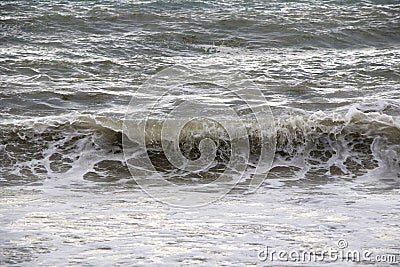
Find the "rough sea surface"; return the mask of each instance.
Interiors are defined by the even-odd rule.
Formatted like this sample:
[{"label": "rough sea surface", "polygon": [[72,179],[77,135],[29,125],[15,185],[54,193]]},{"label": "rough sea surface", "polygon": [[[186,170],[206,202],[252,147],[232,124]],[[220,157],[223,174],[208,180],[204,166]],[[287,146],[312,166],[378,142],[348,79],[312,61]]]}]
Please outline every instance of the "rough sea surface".
[{"label": "rough sea surface", "polygon": [[[196,265],[200,266],[297,265],[333,265],[347,266],[371,264],[381,261],[380,266],[397,265],[400,261],[400,3],[396,1],[286,1],[282,0],[230,1],[0,1],[0,265],[25,266],[161,266]],[[271,169],[265,181],[255,193],[245,194],[237,187],[219,201],[197,208],[175,208],[156,201],[140,189],[124,160],[124,121],[129,103],[137,90],[153,76],[176,65],[187,67],[202,65],[202,75],[210,77],[212,66],[221,66],[221,73],[242,72],[262,91],[273,113],[276,146]],[[225,132],[216,132],[202,121],[195,121],[180,135],[179,146],[184,156],[192,160],[200,157],[200,139],[208,138],[215,142],[218,158],[210,171],[186,175],[166,165],[159,138],[161,132],[160,119],[175,103],[166,101],[158,102],[159,107],[139,105],[144,110],[152,109],[152,125],[146,135],[146,144],[152,162],[164,178],[194,189],[228,168],[230,143]],[[305,252],[329,249],[371,251],[371,260],[344,259],[300,262],[267,259],[261,262],[259,253],[266,249]],[[193,99],[219,100],[218,88],[207,85],[192,85],[183,90]],[[257,130],[247,125],[252,156],[259,154],[263,144],[257,136]],[[148,99],[159,96],[149,88],[143,98]],[[232,101],[237,109],[247,114],[243,103]],[[395,255],[395,261],[383,260],[376,257]],[[149,180],[149,185],[162,192],[163,188]],[[343,249],[337,243],[341,238],[349,245]],[[195,118],[198,112],[186,114]]]}]

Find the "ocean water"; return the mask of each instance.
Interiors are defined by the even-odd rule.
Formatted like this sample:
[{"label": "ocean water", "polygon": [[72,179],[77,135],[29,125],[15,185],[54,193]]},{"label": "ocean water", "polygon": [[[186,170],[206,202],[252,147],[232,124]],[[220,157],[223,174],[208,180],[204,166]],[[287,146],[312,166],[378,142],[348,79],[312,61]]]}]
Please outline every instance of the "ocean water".
[{"label": "ocean water", "polygon": [[[0,264],[15,266],[110,266],[169,266],[328,265],[352,266],[378,263],[381,267],[400,263],[400,3],[396,1],[260,1],[0,1]],[[329,250],[370,252],[370,257],[358,260],[341,254],[337,259],[305,260],[265,255],[269,251],[319,252]]]}]

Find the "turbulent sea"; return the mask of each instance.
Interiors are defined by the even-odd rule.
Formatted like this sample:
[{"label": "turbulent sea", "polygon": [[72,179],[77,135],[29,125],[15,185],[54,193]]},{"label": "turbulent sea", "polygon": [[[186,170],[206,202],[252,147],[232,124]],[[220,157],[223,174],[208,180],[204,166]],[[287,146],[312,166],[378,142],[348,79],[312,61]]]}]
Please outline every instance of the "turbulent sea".
[{"label": "turbulent sea", "polygon": [[[260,250],[309,251],[328,249],[370,251],[372,260],[343,258],[303,263],[318,266],[323,264],[347,266],[376,263],[378,256],[394,255],[396,262],[380,259],[381,266],[400,263],[400,3],[396,1],[260,1],[0,1],[0,265],[47,266],[161,266],[197,265],[202,266],[293,265],[302,263],[260,257]],[[176,168],[164,151],[167,146],[163,141],[163,121],[173,121],[182,114],[193,120],[179,128],[176,123],[170,127],[178,133],[175,147],[187,160],[195,162],[189,169],[206,160],[203,138],[214,143],[211,163],[200,171]],[[226,190],[224,197],[201,207],[177,208],[153,199],[164,193],[173,204],[181,198],[148,173],[158,175],[170,183],[193,191],[193,198],[211,198]],[[233,191],[228,186],[236,171],[229,163],[236,151],[233,139],[241,131],[236,126],[237,121],[243,121],[249,160],[242,164],[243,173]],[[126,143],[137,140],[137,136],[143,137],[143,146],[155,170],[136,172],[143,162],[137,151]],[[266,178],[253,193],[242,193],[258,164],[261,169],[270,169]],[[263,103],[245,103],[236,93],[255,86],[265,97]],[[219,78],[232,82],[237,72],[252,83],[240,84],[238,91],[220,86]],[[262,107],[269,112],[254,126],[255,109]],[[212,121],[205,115],[204,103],[218,111]],[[267,140],[260,130],[266,125],[274,136]],[[229,108],[241,114],[236,120],[226,116]],[[171,91],[166,86],[178,78],[179,87]],[[161,73],[167,74],[162,83],[151,82]],[[214,188],[205,190],[202,186],[212,181]],[[215,178],[229,170],[223,182]],[[140,120],[127,125],[127,119]],[[143,192],[143,186],[156,193]],[[223,126],[235,131],[232,136]],[[173,112],[184,106],[184,112]],[[268,153],[262,156],[265,145]]]}]

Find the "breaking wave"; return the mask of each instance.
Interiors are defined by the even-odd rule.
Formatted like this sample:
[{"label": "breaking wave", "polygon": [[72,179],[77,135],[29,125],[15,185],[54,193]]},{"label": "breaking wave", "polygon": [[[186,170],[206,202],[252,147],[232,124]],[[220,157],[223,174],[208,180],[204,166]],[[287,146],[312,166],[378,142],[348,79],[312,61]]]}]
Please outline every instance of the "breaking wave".
[{"label": "breaking wave", "polygon": [[[329,114],[320,111],[310,115],[284,115],[275,118],[276,140],[276,149],[273,170],[279,170],[279,177],[295,177],[299,178],[316,177],[340,177],[355,178],[373,172],[388,178],[400,178],[400,117],[383,114],[378,111],[363,110],[354,106],[345,111]],[[0,129],[0,159],[1,185],[36,184],[55,176],[59,177],[99,182],[110,182],[131,181],[123,154],[122,137],[123,119],[81,114],[68,115],[70,116],[51,117],[33,120],[4,120]],[[229,138],[224,131],[210,130],[204,131],[204,122],[199,121],[187,129],[183,129],[180,134],[179,145],[182,152],[188,158],[200,157],[199,144],[203,138],[211,138],[217,145],[220,165],[229,162]],[[161,131],[162,123],[157,127],[153,127],[146,134],[146,141],[152,161],[161,160],[160,153],[162,149],[157,131]],[[248,131],[252,154],[259,154],[260,139],[249,125]],[[167,175],[172,170],[164,169]],[[252,167],[251,158],[248,167]],[[271,177],[278,175],[274,171]]]}]

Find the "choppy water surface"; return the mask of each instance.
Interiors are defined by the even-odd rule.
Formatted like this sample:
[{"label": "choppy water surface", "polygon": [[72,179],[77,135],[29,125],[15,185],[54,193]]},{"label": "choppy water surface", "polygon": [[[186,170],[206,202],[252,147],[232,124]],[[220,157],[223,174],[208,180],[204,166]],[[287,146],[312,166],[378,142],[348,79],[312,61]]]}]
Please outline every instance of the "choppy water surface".
[{"label": "choppy water surface", "polygon": [[[347,241],[349,249],[369,249],[376,255],[396,255],[399,263],[400,110],[400,4],[396,1],[227,1],[17,1],[1,1],[0,6],[0,219],[0,263],[7,265],[174,265],[264,265],[257,257],[259,251],[266,248],[303,251],[336,247],[336,241],[342,237]],[[187,67],[203,65],[203,76],[211,75],[206,66],[223,66],[221,73],[242,72],[261,89],[272,111],[276,133],[276,149],[272,168],[267,179],[255,193],[243,195],[240,189],[232,191],[222,200],[201,208],[177,209],[158,203],[140,190],[126,165],[123,150],[123,124],[127,107],[135,91],[153,75],[176,64]],[[180,149],[187,158],[199,158],[199,139],[207,137],[217,142],[218,164],[213,165],[215,171],[187,177],[165,167],[159,140],[161,114],[170,112],[172,103],[167,101],[153,113],[154,124],[145,137],[151,159],[165,177],[193,187],[211,178],[228,164],[226,135],[204,130],[205,125],[199,121],[185,130],[180,137]],[[194,99],[216,99],[216,90],[193,84],[185,90]],[[252,156],[263,145],[259,139],[251,137]],[[236,108],[245,112],[243,103],[235,101]],[[148,90],[145,97],[156,97],[155,91]],[[258,132],[248,125],[248,132]],[[346,260],[341,265],[354,265]],[[276,264],[293,265],[290,261]],[[153,106],[142,106],[143,111]]]}]

